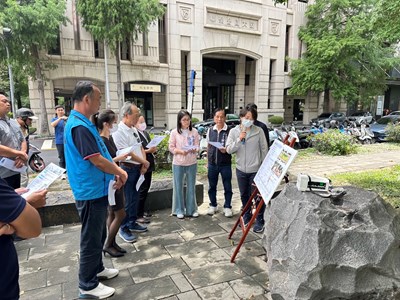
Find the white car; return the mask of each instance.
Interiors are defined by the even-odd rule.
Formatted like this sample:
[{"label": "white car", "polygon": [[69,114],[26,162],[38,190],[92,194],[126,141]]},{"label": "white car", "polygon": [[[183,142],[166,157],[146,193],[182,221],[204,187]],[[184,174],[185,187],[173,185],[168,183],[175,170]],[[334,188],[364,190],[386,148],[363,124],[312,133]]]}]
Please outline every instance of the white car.
[{"label": "white car", "polygon": [[350,121],[352,121],[356,122],[357,125],[359,125],[362,123],[370,124],[373,120],[373,117],[371,113],[370,112],[366,112],[358,111],[353,113],[348,117],[349,122]]}]

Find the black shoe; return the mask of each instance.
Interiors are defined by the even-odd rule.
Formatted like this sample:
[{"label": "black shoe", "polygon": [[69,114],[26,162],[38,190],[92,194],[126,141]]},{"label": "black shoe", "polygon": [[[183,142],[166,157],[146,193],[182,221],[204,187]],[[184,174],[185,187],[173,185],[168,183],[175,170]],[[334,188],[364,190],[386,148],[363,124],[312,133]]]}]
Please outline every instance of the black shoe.
[{"label": "black shoe", "polygon": [[120,252],[116,249],[112,247],[108,247],[110,248],[104,248],[103,251],[104,257],[106,253],[112,257],[120,257],[124,256],[124,254]]},{"label": "black shoe", "polygon": [[119,246],[114,240],[113,246],[116,250],[120,252],[125,254],[126,252],[127,254],[127,251]]}]

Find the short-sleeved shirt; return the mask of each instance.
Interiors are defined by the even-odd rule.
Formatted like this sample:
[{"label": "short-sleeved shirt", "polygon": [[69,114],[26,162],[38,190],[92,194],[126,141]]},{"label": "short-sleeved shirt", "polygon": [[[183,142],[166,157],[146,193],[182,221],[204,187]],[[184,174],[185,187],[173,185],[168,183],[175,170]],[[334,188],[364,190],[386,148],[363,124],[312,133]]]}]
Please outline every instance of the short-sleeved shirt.
[{"label": "short-sleeved shirt", "polygon": [[[0,292],[0,298],[5,300],[12,299],[19,299],[19,287],[18,282],[19,272],[18,259],[15,247],[14,246],[12,236],[8,235],[2,235],[0,238]],[[16,220],[25,208],[26,204],[26,200],[16,194],[14,190],[2,179],[0,179],[0,222],[5,223],[10,223]]]},{"label": "short-sleeved shirt", "polygon": [[100,152],[96,141],[94,137],[91,133],[86,127],[82,126],[77,126],[72,129],[72,138],[75,145],[78,151],[84,160],[87,160],[94,156],[100,155]]},{"label": "short-sleeved shirt", "polygon": [[[64,144],[64,137],[63,139],[64,134],[65,120],[61,119],[57,125],[56,124],[55,131],[55,141],[56,145]],[[59,117],[55,117],[51,119],[51,123],[59,119],[57,118]]]},{"label": "short-sleeved shirt", "polygon": [[[21,150],[21,144],[25,139],[20,128],[19,124],[16,120],[12,119],[4,118],[0,118],[0,145],[8,147],[12,149]],[[0,178],[6,178],[14,175],[18,173],[3,167],[0,167]],[[0,155],[0,159],[2,158]]]}]

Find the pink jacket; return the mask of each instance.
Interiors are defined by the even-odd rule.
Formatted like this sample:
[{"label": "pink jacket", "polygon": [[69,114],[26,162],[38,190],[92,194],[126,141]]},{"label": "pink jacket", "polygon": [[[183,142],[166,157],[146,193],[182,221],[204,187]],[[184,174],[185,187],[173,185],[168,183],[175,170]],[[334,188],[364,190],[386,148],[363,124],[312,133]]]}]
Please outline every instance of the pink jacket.
[{"label": "pink jacket", "polygon": [[175,153],[176,149],[182,150],[186,146],[192,146],[198,150],[199,150],[199,135],[196,129],[193,127],[191,131],[187,130],[182,130],[181,134],[178,133],[177,129],[173,129],[170,135],[169,142],[169,150],[173,155],[173,164],[180,166],[189,166],[197,163],[197,153],[189,153],[185,155]]}]

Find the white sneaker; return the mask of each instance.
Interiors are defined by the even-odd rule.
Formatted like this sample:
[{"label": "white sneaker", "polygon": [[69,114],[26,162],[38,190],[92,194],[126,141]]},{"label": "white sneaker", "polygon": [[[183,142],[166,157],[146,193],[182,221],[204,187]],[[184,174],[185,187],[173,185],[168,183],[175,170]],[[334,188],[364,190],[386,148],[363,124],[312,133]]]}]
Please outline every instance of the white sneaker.
[{"label": "white sneaker", "polygon": [[180,219],[184,219],[184,215],[182,214],[177,214],[177,218]]},{"label": "white sneaker", "polygon": [[115,277],[119,274],[119,270],[118,269],[106,268],[101,272],[97,274],[97,276],[100,279],[110,279]]},{"label": "white sneaker", "polygon": [[101,283],[99,283],[99,284],[96,288],[92,289],[93,290],[86,291],[79,289],[80,294],[79,297],[81,299],[104,299],[110,297],[115,293],[115,289],[111,287],[106,286]]},{"label": "white sneaker", "polygon": [[218,208],[219,207],[215,206],[217,207],[209,206],[207,213],[207,214],[211,216],[215,214],[217,212]]},{"label": "white sneaker", "polygon": [[192,216],[194,218],[195,218],[199,217],[199,213],[197,211],[193,213]]},{"label": "white sneaker", "polygon": [[225,217],[228,217],[229,218],[233,216],[232,210],[229,208],[224,208],[224,213]]}]

